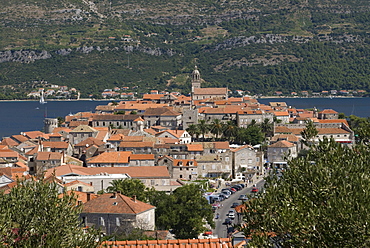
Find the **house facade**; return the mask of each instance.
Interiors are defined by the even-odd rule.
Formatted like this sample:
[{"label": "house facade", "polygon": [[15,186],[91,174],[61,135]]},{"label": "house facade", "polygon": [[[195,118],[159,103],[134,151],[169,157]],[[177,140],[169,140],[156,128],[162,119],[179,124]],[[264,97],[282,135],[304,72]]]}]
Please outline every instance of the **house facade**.
[{"label": "house facade", "polygon": [[118,193],[108,193],[102,195],[83,204],[83,209],[80,215],[83,224],[88,227],[94,227],[101,230],[104,234],[109,235],[116,233],[118,234],[123,232],[127,232],[129,228],[139,228],[143,230],[154,230],[155,226],[155,207],[149,204],[140,201],[136,199],[136,196],[129,197]]}]

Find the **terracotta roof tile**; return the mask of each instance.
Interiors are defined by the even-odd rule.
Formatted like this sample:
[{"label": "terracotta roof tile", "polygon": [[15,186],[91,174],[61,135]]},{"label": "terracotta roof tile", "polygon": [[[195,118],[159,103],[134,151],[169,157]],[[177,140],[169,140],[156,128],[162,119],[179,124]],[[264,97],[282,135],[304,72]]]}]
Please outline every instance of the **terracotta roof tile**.
[{"label": "terracotta roof tile", "polygon": [[20,142],[14,140],[8,137],[9,138],[4,138],[1,142],[0,144],[3,145],[9,146],[11,147],[16,146],[20,144]]},{"label": "terracotta roof tile", "polygon": [[123,195],[119,193],[107,193],[89,201],[83,205],[82,213],[108,213],[131,214],[138,214],[151,209],[156,208],[151,205],[129,197]]},{"label": "terracotta roof tile", "polygon": [[275,111],[274,114],[276,116],[289,116],[289,113],[286,111]]},{"label": "terracotta roof tile", "polygon": [[185,166],[183,167],[190,166],[198,166],[197,161],[196,161],[192,159],[174,159],[173,162],[173,166]]},{"label": "terracotta roof tile", "polygon": [[213,142],[214,144],[214,148],[217,149],[230,149],[229,142],[225,141],[226,142]]},{"label": "terracotta roof tile", "polygon": [[190,151],[204,151],[203,146],[202,144],[187,144],[186,147],[187,145],[187,150]]},{"label": "terracotta roof tile", "polygon": [[60,149],[67,149],[69,147],[69,143],[61,141],[57,142],[53,142],[47,141],[41,143],[45,147],[55,148]]},{"label": "terracotta roof tile", "polygon": [[93,158],[86,163],[90,164],[94,164],[97,163],[102,164],[106,163],[113,164],[118,163],[116,164],[129,163],[129,158],[131,154],[131,152],[127,151],[122,151],[120,152],[105,152]]},{"label": "terracotta roof tile", "polygon": [[279,141],[273,144],[268,146],[268,147],[277,148],[285,148],[283,147],[287,148],[296,146],[292,143],[285,140],[280,140],[282,141]]},{"label": "terracotta roof tile", "polygon": [[40,131],[30,131],[28,132],[24,132],[24,133],[27,137],[31,139],[35,139],[39,137],[42,137],[46,134]]},{"label": "terracotta roof tile", "polygon": [[76,133],[85,132],[97,132],[97,130],[87,125],[81,125],[75,128],[71,131],[69,132],[71,133],[73,133],[78,132]]},{"label": "terracotta roof tile", "polygon": [[146,115],[147,116],[179,116],[180,114],[180,113],[173,110],[171,109],[173,108],[147,108],[144,113],[144,119]]},{"label": "terracotta roof tile", "polygon": [[119,146],[119,147],[124,148],[139,148],[148,147],[153,148],[154,146],[154,142],[121,142]]},{"label": "terracotta roof tile", "polygon": [[107,247],[124,248],[225,248],[229,248],[233,247],[232,242],[230,238],[218,238],[214,239],[195,239],[173,240],[165,240],[143,241],[109,241],[103,242],[102,247],[109,246]]},{"label": "terracotta roof tile", "polygon": [[86,139],[75,145],[75,147],[86,147],[90,146],[95,145],[98,147],[104,144],[104,142],[100,140],[93,137],[90,137]]},{"label": "terracotta roof tile", "polygon": [[332,109],[324,109],[324,110],[319,112],[319,113],[324,114],[338,114],[338,112],[337,112]]},{"label": "terracotta roof tile", "polygon": [[194,95],[227,95],[227,88],[195,88],[194,91]]},{"label": "terracotta roof tile", "polygon": [[15,140],[20,142],[21,143],[26,141],[30,139],[29,138],[23,135],[12,135],[11,138]]},{"label": "terracotta roof tile", "polygon": [[154,154],[131,154],[130,156],[130,160],[154,160],[155,158]]},{"label": "terracotta roof tile", "polygon": [[36,157],[36,161],[40,161],[55,160],[61,160],[62,158],[62,154],[57,152],[38,152]]}]

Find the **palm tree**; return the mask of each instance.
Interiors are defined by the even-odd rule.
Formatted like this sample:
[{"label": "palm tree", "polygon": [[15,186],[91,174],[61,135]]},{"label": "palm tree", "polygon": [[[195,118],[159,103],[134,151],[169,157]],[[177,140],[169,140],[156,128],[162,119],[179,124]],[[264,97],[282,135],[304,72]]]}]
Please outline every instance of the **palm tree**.
[{"label": "palm tree", "polygon": [[201,135],[198,125],[194,124],[191,124],[186,130],[192,137],[193,139],[195,136],[195,139],[199,139],[200,133]]},{"label": "palm tree", "polygon": [[237,133],[238,128],[235,123],[234,121],[228,121],[224,126],[223,134],[227,140],[231,141],[232,142]]},{"label": "palm tree", "polygon": [[205,136],[209,131],[209,125],[208,125],[206,120],[199,120],[198,123],[198,127],[202,136],[203,141],[205,140]]},{"label": "palm tree", "polygon": [[263,122],[260,125],[262,132],[264,133],[266,137],[272,137],[273,135],[273,123],[271,123],[270,124],[269,119],[265,118]]},{"label": "palm tree", "polygon": [[220,120],[218,119],[214,119],[211,124],[210,127],[210,132],[216,136],[216,141],[219,137],[219,135],[221,135],[223,130],[223,126]]},{"label": "palm tree", "polygon": [[148,190],[144,184],[138,179],[126,178],[127,179],[112,180],[114,181],[110,182],[111,186],[107,187],[107,192],[119,192],[126,196],[131,197],[135,196],[138,200],[146,202],[147,200],[147,192]]}]

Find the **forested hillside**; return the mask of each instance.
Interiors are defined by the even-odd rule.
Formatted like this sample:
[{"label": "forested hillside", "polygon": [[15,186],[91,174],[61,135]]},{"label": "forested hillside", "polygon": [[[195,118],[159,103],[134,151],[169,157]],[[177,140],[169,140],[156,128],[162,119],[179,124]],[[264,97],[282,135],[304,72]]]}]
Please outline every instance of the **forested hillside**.
[{"label": "forested hillside", "polygon": [[36,82],[47,81],[52,84],[65,85],[80,90],[83,98],[93,93],[96,97],[106,88],[138,86],[137,92],[147,92],[151,89],[190,92],[188,75],[195,65],[199,67],[206,86],[226,86],[233,90],[246,90],[254,94],[273,94],[276,90],[287,94],[292,91],[353,90],[370,90],[370,3],[366,0],[272,0],[250,1],[241,0],[229,1],[170,0],[166,1],[150,0],[109,0],[98,1],[76,0],[45,0],[34,2],[23,0],[2,0],[0,4],[0,88],[0,98],[24,98],[27,91],[40,85]]}]

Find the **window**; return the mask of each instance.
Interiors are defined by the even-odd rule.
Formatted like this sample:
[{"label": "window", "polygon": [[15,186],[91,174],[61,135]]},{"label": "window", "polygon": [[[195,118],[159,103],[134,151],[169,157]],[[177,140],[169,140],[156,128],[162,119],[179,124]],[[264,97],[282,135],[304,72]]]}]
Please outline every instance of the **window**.
[{"label": "window", "polygon": [[248,164],[251,164],[252,163],[252,159],[248,159]]},{"label": "window", "polygon": [[225,161],[228,162],[229,161],[229,157],[225,157]]},{"label": "window", "polygon": [[82,217],[82,222],[83,226],[87,226],[87,217]]},{"label": "window", "polygon": [[116,226],[120,226],[120,220],[117,216],[116,219]]},{"label": "window", "polygon": [[83,191],[83,187],[82,186],[78,186],[77,189],[77,191],[82,192]]},{"label": "window", "polygon": [[103,217],[99,217],[99,225],[104,226],[105,226],[105,222]]}]

